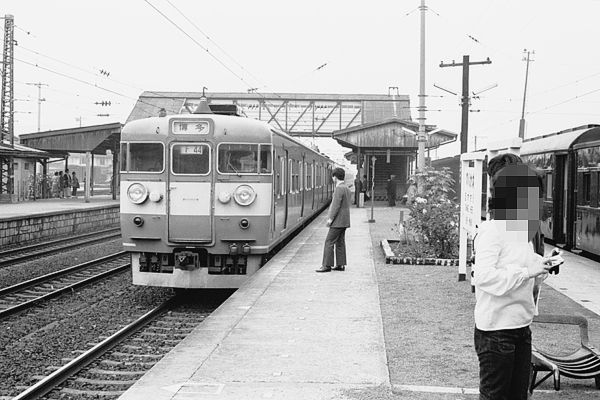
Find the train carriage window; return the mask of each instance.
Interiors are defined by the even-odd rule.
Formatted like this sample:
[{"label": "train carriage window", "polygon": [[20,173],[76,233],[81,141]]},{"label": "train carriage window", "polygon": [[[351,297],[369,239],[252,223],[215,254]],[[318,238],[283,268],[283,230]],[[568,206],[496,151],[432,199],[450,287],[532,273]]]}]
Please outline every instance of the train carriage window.
[{"label": "train carriage window", "polygon": [[272,167],[273,169],[272,160],[272,146],[267,144],[260,144],[260,169],[259,173],[264,174],[268,174],[272,173]]},{"label": "train carriage window", "polygon": [[582,181],[583,191],[583,201],[584,205],[588,205],[590,204],[591,196],[591,175],[588,171],[587,173],[583,173]]},{"label": "train carriage window", "polygon": [[280,158],[280,174],[282,178],[281,181],[281,189],[280,193],[282,196],[285,195],[286,191],[286,181],[285,176],[286,178],[285,169],[285,158],[281,157]]},{"label": "train carriage window", "polygon": [[294,183],[293,164],[293,160],[289,159],[291,160],[288,160],[288,187],[289,193],[293,193],[294,189]]},{"label": "train carriage window", "polygon": [[164,168],[164,148],[162,143],[150,142],[129,142],[128,151],[126,155],[128,172],[162,172]]},{"label": "train carriage window", "polygon": [[552,200],[553,192],[553,177],[552,173],[547,173],[546,176],[546,183],[545,187],[546,191],[546,196],[544,197],[548,200]]},{"label": "train carriage window", "polygon": [[210,149],[207,144],[193,143],[186,143],[184,144],[174,144],[172,148],[172,170],[173,174],[190,174],[207,175],[210,171]]}]

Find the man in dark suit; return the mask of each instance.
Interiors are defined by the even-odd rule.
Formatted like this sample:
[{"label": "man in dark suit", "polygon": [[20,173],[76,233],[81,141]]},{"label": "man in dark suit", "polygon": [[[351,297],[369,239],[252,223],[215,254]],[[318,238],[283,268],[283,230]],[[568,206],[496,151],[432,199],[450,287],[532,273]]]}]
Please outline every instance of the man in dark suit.
[{"label": "man in dark suit", "polygon": [[[346,264],[345,231],[350,225],[350,212],[349,208],[351,201],[351,194],[349,188],[344,184],[345,172],[342,168],[335,168],[332,173],[332,177],[335,187],[331,204],[328,213],[327,226],[329,226],[329,231],[325,242],[322,266],[316,272],[344,271]],[[335,264],[334,261],[334,247],[335,249]]]}]

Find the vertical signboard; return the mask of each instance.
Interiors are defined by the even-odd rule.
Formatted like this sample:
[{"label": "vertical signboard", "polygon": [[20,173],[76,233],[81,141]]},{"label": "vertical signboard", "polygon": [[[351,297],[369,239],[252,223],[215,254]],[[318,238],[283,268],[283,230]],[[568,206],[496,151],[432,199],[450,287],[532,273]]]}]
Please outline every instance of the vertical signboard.
[{"label": "vertical signboard", "polygon": [[475,152],[461,154],[461,192],[460,215],[459,246],[459,258],[458,281],[466,281],[467,249],[468,240],[472,240],[476,232],[476,228],[480,223],[481,219],[482,181],[482,164],[485,158],[485,152]]}]

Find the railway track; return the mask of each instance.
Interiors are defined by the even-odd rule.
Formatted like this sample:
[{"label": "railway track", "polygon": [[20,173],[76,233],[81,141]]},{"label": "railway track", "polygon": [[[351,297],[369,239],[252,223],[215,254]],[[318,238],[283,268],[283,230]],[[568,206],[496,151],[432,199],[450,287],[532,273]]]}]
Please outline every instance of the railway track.
[{"label": "railway track", "polygon": [[213,310],[198,310],[181,305],[178,297],[174,296],[168,300],[100,342],[90,344],[91,348],[73,359],[65,360],[66,364],[61,367],[53,367],[54,371],[47,376],[33,377],[37,382],[15,397],[14,400],[28,400],[44,398],[51,399],[78,399],[95,398],[110,399],[120,396],[156,363],[191,332]]},{"label": "railway track", "polygon": [[73,248],[98,242],[115,239],[120,237],[120,228],[114,228],[96,232],[83,234],[66,238],[57,239],[11,249],[0,251],[0,268],[17,263],[26,261]]},{"label": "railway track", "polygon": [[123,271],[130,267],[129,259],[126,252],[120,252],[80,264],[23,282],[0,290],[0,318],[2,318],[33,306],[61,294]]}]

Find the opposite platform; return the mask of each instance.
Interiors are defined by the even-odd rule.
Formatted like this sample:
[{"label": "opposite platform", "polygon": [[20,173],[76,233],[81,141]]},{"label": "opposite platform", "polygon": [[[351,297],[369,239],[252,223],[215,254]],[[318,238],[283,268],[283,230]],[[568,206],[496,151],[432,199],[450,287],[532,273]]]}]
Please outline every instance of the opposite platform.
[{"label": "opposite platform", "polygon": [[120,400],[173,399],[233,399],[286,398],[337,399],[344,398],[343,390],[389,384],[378,287],[374,270],[373,253],[369,232],[369,224],[364,223],[364,209],[351,209],[352,227],[347,231],[346,239],[349,264],[346,271],[319,274],[313,271],[320,266],[324,241],[328,229],[324,224],[324,217],[319,217],[272,259],[242,287],[122,396]]},{"label": "opposite platform", "polygon": [[12,219],[42,214],[57,213],[68,211],[75,211],[93,208],[110,207],[119,205],[119,200],[113,200],[109,194],[90,197],[90,202],[86,203],[82,196],[75,198],[70,198],[62,199],[58,198],[48,199],[41,199],[34,201],[30,201],[15,203],[4,203],[0,204],[0,219]]}]

